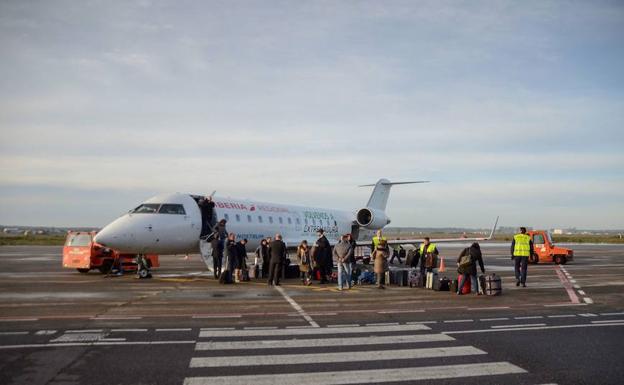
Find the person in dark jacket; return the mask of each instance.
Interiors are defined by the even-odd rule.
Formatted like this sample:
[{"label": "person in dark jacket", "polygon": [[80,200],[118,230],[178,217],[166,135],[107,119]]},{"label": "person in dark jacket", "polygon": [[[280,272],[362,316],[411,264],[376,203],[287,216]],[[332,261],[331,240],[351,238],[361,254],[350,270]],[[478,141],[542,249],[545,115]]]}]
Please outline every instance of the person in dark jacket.
[{"label": "person in dark jacket", "polygon": [[232,274],[235,268],[235,265],[238,258],[238,248],[236,242],[236,235],[233,233],[229,233],[225,246],[225,259],[224,263],[225,267],[221,274],[220,281],[222,283],[232,283]]},{"label": "person in dark jacket", "polygon": [[419,247],[420,261],[421,267],[420,265],[421,274],[425,274],[427,272],[432,272],[437,265],[437,258],[439,254],[436,244],[430,242],[430,237],[424,237],[424,241]]},{"label": "person in dark jacket", "polygon": [[200,237],[204,237],[211,233],[212,225],[212,221],[214,210],[215,204],[213,201],[211,196],[206,197],[199,198],[198,204],[201,213],[202,221],[202,229]]},{"label": "person in dark jacket", "polygon": [[247,254],[246,245],[249,241],[247,239],[243,239],[237,243],[237,265],[238,269],[245,270],[247,270],[247,264],[246,262],[247,258]]},{"label": "person in dark jacket", "polygon": [[216,233],[211,240],[212,253],[213,261],[213,270],[215,278],[219,279],[222,269],[222,263],[224,252],[224,240],[220,238]]},{"label": "person in dark jacket", "polygon": [[[458,287],[457,295],[461,295],[465,282],[469,279],[471,279],[471,291],[476,294],[478,294],[477,270],[477,263],[484,275],[485,270],[479,243],[475,242],[469,248],[465,248],[460,254],[457,260],[458,272],[462,274]],[[471,264],[466,266],[460,266],[460,261],[466,256],[470,257]]]},{"label": "person in dark jacket", "polygon": [[262,239],[259,246],[256,250],[256,257],[261,265],[262,267],[261,278],[268,278],[269,261],[270,259],[268,243],[267,239]]},{"label": "person in dark jacket", "polygon": [[321,284],[327,283],[329,277],[331,277],[333,265],[332,251],[331,246],[325,235],[323,229],[319,229],[317,233],[318,238],[315,244],[317,255],[317,260],[321,276]]},{"label": "person in dark jacket", "polygon": [[269,273],[268,284],[269,286],[273,285],[278,286],[280,285],[279,281],[281,276],[281,271],[286,260],[287,256],[287,249],[285,244],[282,240],[281,234],[276,234],[275,240],[270,243],[270,256]]}]

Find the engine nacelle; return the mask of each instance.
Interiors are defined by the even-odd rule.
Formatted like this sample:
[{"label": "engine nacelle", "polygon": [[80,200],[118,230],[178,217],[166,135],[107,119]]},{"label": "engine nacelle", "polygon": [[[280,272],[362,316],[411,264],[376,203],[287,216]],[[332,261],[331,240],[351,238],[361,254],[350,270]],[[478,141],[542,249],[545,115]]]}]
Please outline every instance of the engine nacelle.
[{"label": "engine nacelle", "polygon": [[387,215],[383,211],[370,208],[363,208],[357,211],[356,218],[358,225],[365,228],[374,230],[382,228],[391,222]]}]

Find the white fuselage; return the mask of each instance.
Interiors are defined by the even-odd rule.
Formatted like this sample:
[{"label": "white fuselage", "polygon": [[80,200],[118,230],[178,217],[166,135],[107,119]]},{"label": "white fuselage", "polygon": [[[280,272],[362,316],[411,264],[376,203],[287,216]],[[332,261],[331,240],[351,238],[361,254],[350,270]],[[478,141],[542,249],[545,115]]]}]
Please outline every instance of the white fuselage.
[{"label": "white fuselage", "polygon": [[[201,213],[194,196],[176,193],[156,196],[144,202],[141,206],[145,206],[154,212],[136,210],[124,215],[103,228],[96,237],[96,242],[124,253],[161,254],[184,254],[198,252],[202,221]],[[244,238],[248,240],[247,250],[254,250],[263,238],[274,237],[276,233],[282,234],[284,240],[289,247],[296,247],[303,239],[313,243],[317,238],[317,231],[322,228],[332,244],[343,234],[351,233],[355,218],[355,212],[322,208],[289,205],[237,199],[214,197],[216,219],[227,219],[227,231],[236,234],[239,240]],[[360,228],[358,239],[370,238],[374,232]]]}]

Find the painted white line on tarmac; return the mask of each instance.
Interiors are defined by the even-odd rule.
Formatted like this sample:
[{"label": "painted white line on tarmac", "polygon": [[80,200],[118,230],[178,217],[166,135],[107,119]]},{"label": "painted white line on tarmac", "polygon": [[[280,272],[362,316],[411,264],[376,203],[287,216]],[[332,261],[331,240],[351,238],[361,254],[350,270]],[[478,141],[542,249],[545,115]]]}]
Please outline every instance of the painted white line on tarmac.
[{"label": "painted white line on tarmac", "polygon": [[619,312],[615,313],[599,313],[603,316],[615,316],[624,315],[624,312]]},{"label": "painted white line on tarmac", "polygon": [[358,327],[361,325],[357,324],[337,324],[333,325],[327,325],[328,328],[333,328],[350,327]]},{"label": "painted white line on tarmac", "polygon": [[207,377],[190,377],[185,379],[184,385],[209,385],[213,384],[244,385],[250,384],[259,385],[273,385],[296,384],[300,385],[335,384],[356,384],[364,382],[373,383],[411,381],[484,376],[527,373],[525,370],[508,362],[493,362],[487,363],[431,366],[427,367],[362,370],[326,372],[316,372],[312,375],[303,375],[299,373],[231,376]]},{"label": "painted white line on tarmac", "polygon": [[287,365],[298,364],[346,362],[355,362],[378,361],[401,359],[416,359],[442,357],[484,355],[488,353],[471,346],[460,346],[456,347],[425,348],[393,350],[373,351],[363,351],[328,353],[316,353],[289,355],[224,356],[198,357],[192,357],[190,364],[190,368],[204,368],[246,366]]},{"label": "painted white line on tarmac", "polygon": [[435,324],[439,321],[430,320],[428,321],[413,321],[405,323],[408,325],[427,324]]},{"label": "painted white line on tarmac", "polygon": [[412,313],[422,313],[426,311],[421,309],[417,309],[415,310],[397,310],[379,311],[376,313],[381,314],[393,314]]},{"label": "painted white line on tarmac", "polygon": [[601,324],[588,324],[566,325],[549,326],[535,327],[531,327],[500,329],[490,329],[468,330],[454,331],[440,332],[443,334],[447,334],[451,335],[458,334],[486,333],[491,332],[521,331],[534,330],[564,329],[571,328],[597,327],[610,326],[624,326],[624,323],[603,323]]},{"label": "painted white line on tarmac", "polygon": [[414,335],[390,336],[371,336],[352,338],[345,338],[341,336],[330,338],[304,339],[276,340],[243,341],[205,342],[198,342],[195,349],[199,351],[208,350],[235,350],[285,348],[304,348],[313,347],[336,346],[375,345],[428,342],[451,341],[455,338],[442,334],[418,334]]},{"label": "painted white line on tarmac", "polygon": [[462,319],[458,320],[448,320],[442,321],[445,323],[459,323],[474,322],[474,320],[472,319]]},{"label": "painted white line on tarmac", "polygon": [[0,319],[0,322],[23,322],[38,321],[38,318],[10,318],[6,319]]},{"label": "painted white line on tarmac", "polygon": [[582,296],[585,296],[586,295],[585,291],[581,290],[578,290],[578,294]]},{"label": "painted white line on tarmac", "polygon": [[508,306],[502,306],[498,307],[476,307],[470,308],[472,307],[467,308],[467,310],[475,311],[480,310],[497,310],[510,309],[510,307]]},{"label": "painted white line on tarmac", "polygon": [[589,304],[593,304],[594,302],[591,298],[587,297],[583,297],[583,299],[585,302],[585,303]]},{"label": "painted white line on tarmac", "polygon": [[294,326],[286,326],[286,329],[308,329],[313,328],[313,326],[307,325],[298,326],[292,325]]},{"label": "painted white line on tarmac", "polygon": [[238,318],[242,318],[242,315],[193,315],[192,318],[195,319],[219,319]]},{"label": "painted white line on tarmac", "polygon": [[149,330],[147,329],[111,329],[111,332],[146,332]]},{"label": "painted white line on tarmac", "polygon": [[29,332],[23,331],[18,331],[16,332],[0,332],[0,336],[20,335],[25,335],[29,334]]},{"label": "painted white line on tarmac", "polygon": [[92,317],[89,319],[94,320],[135,320],[142,319],[142,317],[136,316],[100,316],[96,317]]},{"label": "painted white line on tarmac", "polygon": [[[432,330],[428,327],[421,324],[414,325],[372,326],[364,326],[352,329],[346,328],[313,328],[285,329],[283,333],[280,330],[280,335],[284,336],[293,335],[310,335],[333,334],[351,334],[386,332],[415,331]],[[230,330],[218,331],[200,330],[200,338],[215,337],[237,337],[260,336],[275,336],[275,330]]]},{"label": "painted white line on tarmac", "polygon": [[235,328],[233,327],[216,327],[212,328],[201,328],[200,331],[216,331],[231,330],[235,330]]},{"label": "painted white line on tarmac", "polygon": [[109,341],[87,342],[54,343],[48,344],[34,344],[12,345],[0,345],[0,350],[7,349],[5,350],[15,349],[38,348],[54,348],[65,347],[88,346],[112,346],[153,345],[164,345],[187,344],[196,344],[195,340],[190,340],[186,341]]},{"label": "painted white line on tarmac", "polygon": [[563,303],[559,304],[545,304],[544,307],[560,307],[577,306],[587,306],[587,304],[585,303]]},{"label": "painted white line on tarmac", "polygon": [[581,313],[583,314],[578,314],[579,316],[584,317],[596,317],[599,315],[592,313]]},{"label": "painted white line on tarmac", "polygon": [[66,330],[65,333],[99,333],[103,332],[103,329],[85,329],[81,330]]},{"label": "painted white line on tarmac", "polygon": [[156,332],[177,332],[190,331],[193,329],[189,328],[162,328],[160,329],[155,329]]},{"label": "painted white line on tarmac", "polygon": [[552,315],[546,316],[549,318],[572,318],[577,316],[574,314],[567,314],[565,315]]},{"label": "painted white line on tarmac", "polygon": [[390,326],[397,325],[400,323],[396,322],[391,322],[389,323],[367,323],[366,326]]},{"label": "painted white line on tarmac", "polygon": [[297,312],[300,316],[304,318],[311,326],[316,328],[320,327],[303,309],[300,305],[289,296],[282,288],[278,286],[273,286],[286,300]]},{"label": "painted white line on tarmac", "polygon": [[544,317],[542,316],[523,316],[519,317],[515,317],[513,318],[519,320],[532,319],[540,319]]},{"label": "painted white line on tarmac", "polygon": [[525,324],[505,325],[499,325],[491,326],[492,329],[505,328],[512,328],[527,327],[531,327],[544,326],[547,324],[541,323],[537,324]]},{"label": "painted white line on tarmac", "polygon": [[245,327],[242,329],[247,330],[273,330],[277,329],[277,326],[267,326],[265,327]]},{"label": "painted white line on tarmac", "polygon": [[35,335],[52,335],[57,333],[57,330],[40,330],[36,332]]},{"label": "painted white line on tarmac", "polygon": [[578,290],[579,289],[581,288],[580,285],[576,284],[574,284],[573,287]]},{"label": "painted white line on tarmac", "polygon": [[480,321],[484,322],[501,321],[505,321],[509,320],[509,318],[503,317],[499,318],[488,318],[480,319]]},{"label": "painted white line on tarmac", "polygon": [[591,323],[599,324],[602,323],[624,322],[624,319],[619,319],[621,320],[609,320],[591,321]]}]

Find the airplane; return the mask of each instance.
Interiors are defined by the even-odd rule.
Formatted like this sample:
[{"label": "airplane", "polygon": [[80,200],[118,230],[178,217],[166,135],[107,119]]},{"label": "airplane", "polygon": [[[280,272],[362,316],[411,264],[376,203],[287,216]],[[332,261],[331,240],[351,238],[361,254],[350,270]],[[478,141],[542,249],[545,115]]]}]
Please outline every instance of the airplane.
[{"label": "airplane", "polygon": [[[288,248],[295,248],[303,239],[312,245],[317,239],[317,231],[322,228],[331,244],[335,244],[342,234],[352,233],[358,245],[369,245],[377,230],[382,229],[392,222],[385,212],[392,185],[428,183],[427,181],[392,182],[381,178],[377,183],[359,187],[375,186],[365,207],[352,211],[302,206],[218,197],[214,196],[215,206],[211,226],[221,219],[227,220],[227,230],[236,234],[238,240],[246,238],[248,250],[255,250],[261,240],[280,232]],[[121,253],[146,254],[191,254],[199,252],[208,268],[212,271],[212,263],[208,260],[210,252],[206,247],[207,242],[201,241],[202,217],[198,204],[201,195],[174,193],[154,196],[101,229],[93,240],[103,246],[114,249]],[[488,237],[432,239],[431,242],[484,241],[491,239],[498,223],[498,217]],[[388,240],[388,244],[418,244],[424,240],[418,239],[404,240]]]}]

